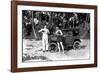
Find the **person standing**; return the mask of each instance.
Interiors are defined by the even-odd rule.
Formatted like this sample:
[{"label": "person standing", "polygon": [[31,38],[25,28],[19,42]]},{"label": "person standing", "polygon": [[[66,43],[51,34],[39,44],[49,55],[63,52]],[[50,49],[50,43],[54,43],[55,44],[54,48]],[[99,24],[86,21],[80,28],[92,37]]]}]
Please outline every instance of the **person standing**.
[{"label": "person standing", "polygon": [[46,25],[45,24],[44,28],[40,29],[39,32],[42,32],[42,40],[43,48],[42,48],[44,52],[47,51],[48,51],[48,36],[49,30],[48,30]]},{"label": "person standing", "polygon": [[64,54],[64,47],[62,41],[63,38],[62,37],[63,34],[61,30],[57,27],[56,28],[56,34],[58,38],[57,41],[57,46],[58,44],[59,53],[61,51],[60,46],[60,44],[63,52]]}]

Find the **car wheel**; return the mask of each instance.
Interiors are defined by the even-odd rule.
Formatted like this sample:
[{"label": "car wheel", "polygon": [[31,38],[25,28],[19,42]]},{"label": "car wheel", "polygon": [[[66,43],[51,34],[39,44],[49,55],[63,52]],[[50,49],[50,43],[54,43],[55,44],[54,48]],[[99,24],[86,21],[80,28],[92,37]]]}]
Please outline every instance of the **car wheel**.
[{"label": "car wheel", "polygon": [[73,49],[80,49],[80,45],[81,47],[80,43],[82,42],[78,41],[75,41],[73,45]]},{"label": "car wheel", "polygon": [[49,47],[49,51],[52,52],[57,52],[57,44],[55,43],[50,43]]}]

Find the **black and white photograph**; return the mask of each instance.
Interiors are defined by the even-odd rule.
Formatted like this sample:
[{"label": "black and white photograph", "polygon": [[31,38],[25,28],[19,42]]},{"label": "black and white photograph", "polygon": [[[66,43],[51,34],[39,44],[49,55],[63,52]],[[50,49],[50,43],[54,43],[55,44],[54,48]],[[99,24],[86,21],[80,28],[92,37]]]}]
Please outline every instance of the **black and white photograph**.
[{"label": "black and white photograph", "polygon": [[11,65],[12,72],[18,71],[16,72],[29,71],[34,71],[47,70],[66,69],[77,68],[96,67],[97,65],[97,39],[96,37],[97,33],[96,28],[97,30],[97,7],[92,5],[80,5],[56,3],[35,2],[16,1],[12,2],[12,22],[11,33],[12,39],[11,37],[12,43],[11,45],[12,47],[11,51],[12,55],[11,59],[12,67]]},{"label": "black and white photograph", "polygon": [[22,10],[22,46],[22,62],[26,62],[24,63],[30,62],[34,62],[58,61],[76,60],[81,60],[89,59],[90,57],[90,22],[90,13],[73,12],[69,12],[45,11],[27,10]]}]

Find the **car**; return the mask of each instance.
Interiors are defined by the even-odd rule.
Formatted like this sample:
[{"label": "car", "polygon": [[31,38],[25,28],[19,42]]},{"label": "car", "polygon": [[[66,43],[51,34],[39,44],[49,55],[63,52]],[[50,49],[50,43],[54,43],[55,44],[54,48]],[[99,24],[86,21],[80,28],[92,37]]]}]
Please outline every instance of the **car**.
[{"label": "car", "polygon": [[[61,36],[64,47],[64,50],[70,50],[70,48],[73,49],[80,49],[81,44],[80,46],[81,42],[81,40],[79,31],[81,31],[77,28],[78,29],[72,28],[74,29],[62,29],[63,35]],[[57,42],[58,38],[57,37],[59,36],[52,34],[54,35],[50,35],[49,38],[49,51],[57,52],[58,51],[58,47]]]}]

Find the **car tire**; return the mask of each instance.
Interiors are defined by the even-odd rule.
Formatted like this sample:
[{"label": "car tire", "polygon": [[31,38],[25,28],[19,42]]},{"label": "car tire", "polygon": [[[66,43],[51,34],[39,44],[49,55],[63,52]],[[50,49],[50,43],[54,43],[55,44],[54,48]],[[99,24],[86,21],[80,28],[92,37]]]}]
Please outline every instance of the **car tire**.
[{"label": "car tire", "polygon": [[52,52],[57,52],[57,44],[55,43],[50,43],[49,46],[49,51]]},{"label": "car tire", "polygon": [[80,49],[81,45],[81,42],[79,41],[75,41],[73,44],[73,49],[76,49],[74,50],[79,49]]}]

